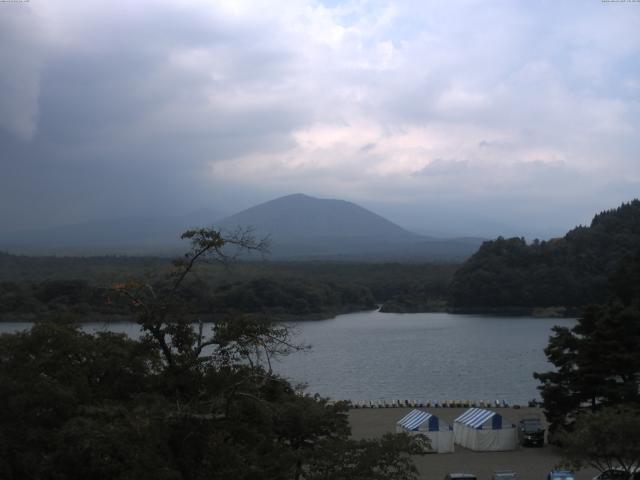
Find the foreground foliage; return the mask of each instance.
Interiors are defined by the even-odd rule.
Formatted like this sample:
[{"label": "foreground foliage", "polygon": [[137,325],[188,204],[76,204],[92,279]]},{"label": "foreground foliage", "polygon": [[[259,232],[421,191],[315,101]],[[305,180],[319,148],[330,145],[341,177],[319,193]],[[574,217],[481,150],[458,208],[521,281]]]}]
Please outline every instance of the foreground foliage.
[{"label": "foreground foliage", "polygon": [[562,432],[561,437],[562,447],[561,451],[565,464],[571,468],[580,469],[586,466],[590,466],[602,472],[609,470],[616,469],[632,474],[640,464],[640,409],[607,407],[596,413],[586,413],[579,416],[571,432]]},{"label": "foreground foliage", "polygon": [[182,236],[192,242],[192,250],[177,262],[163,283],[152,285],[141,282],[116,283],[111,290],[127,301],[143,331],[139,341],[114,333],[89,334],[72,325],[61,323],[38,323],[28,332],[0,336],[0,478],[17,479],[299,479],[390,479],[407,480],[416,478],[416,471],[408,455],[415,450],[410,437],[393,435],[374,440],[351,441],[345,405],[301,393],[271,370],[271,357],[296,351],[287,329],[253,317],[219,320],[209,333],[202,324],[193,326],[188,291],[182,288],[194,265],[206,256],[218,261],[226,259],[225,248],[262,249],[262,245],[246,235],[225,238],[213,230],[192,230]]}]

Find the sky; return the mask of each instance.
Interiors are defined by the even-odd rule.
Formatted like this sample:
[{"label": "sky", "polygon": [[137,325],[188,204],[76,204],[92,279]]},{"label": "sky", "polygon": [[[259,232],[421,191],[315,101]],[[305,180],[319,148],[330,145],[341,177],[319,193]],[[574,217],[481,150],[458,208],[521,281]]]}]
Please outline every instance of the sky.
[{"label": "sky", "polygon": [[550,237],[589,220],[595,213],[640,196],[640,2],[581,1],[317,1],[145,0],[110,2],[87,0],[33,0],[0,3],[0,228],[6,231],[69,224],[88,220],[142,216],[179,215],[204,208],[227,214],[288,193],[351,200],[414,230],[439,235],[518,235]]}]

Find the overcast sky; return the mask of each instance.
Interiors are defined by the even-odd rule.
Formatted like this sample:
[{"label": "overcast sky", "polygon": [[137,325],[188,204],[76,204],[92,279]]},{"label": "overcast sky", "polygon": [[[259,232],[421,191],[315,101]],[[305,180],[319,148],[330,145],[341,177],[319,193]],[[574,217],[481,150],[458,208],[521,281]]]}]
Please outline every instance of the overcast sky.
[{"label": "overcast sky", "polygon": [[406,226],[434,233],[552,235],[591,218],[592,214],[640,195],[640,2],[574,1],[314,1],[126,0],[116,1],[32,0],[22,3],[0,3],[0,219],[3,230],[63,224],[92,219],[165,214],[177,215],[205,208],[230,213],[268,199],[295,192],[354,201]]}]

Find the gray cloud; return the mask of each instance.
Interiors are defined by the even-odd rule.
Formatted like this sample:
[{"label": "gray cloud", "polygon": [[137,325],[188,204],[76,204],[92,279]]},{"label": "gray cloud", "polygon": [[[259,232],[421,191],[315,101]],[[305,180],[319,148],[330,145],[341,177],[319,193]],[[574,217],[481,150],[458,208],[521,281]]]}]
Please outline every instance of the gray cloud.
[{"label": "gray cloud", "polygon": [[482,218],[495,225],[541,222],[540,232],[558,231],[597,209],[610,207],[640,192],[640,104],[639,37],[635,34],[640,12],[635,6],[581,3],[517,4],[502,1],[445,3],[441,2],[289,2],[276,9],[267,2],[204,2],[194,1],[91,5],[76,1],[0,5],[0,62],[8,67],[0,70],[0,217],[4,229],[137,214],[177,213],[213,206],[229,211],[293,191],[353,200],[389,213],[402,222],[426,229],[442,210],[441,232],[446,218]]}]

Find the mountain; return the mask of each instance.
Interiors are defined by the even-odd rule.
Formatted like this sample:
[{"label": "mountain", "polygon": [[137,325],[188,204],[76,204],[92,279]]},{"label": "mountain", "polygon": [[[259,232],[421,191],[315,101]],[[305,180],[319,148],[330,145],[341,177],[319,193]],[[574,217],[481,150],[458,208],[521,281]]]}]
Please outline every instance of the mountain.
[{"label": "mountain", "polygon": [[249,226],[253,228],[256,236],[269,236],[271,243],[270,257],[276,259],[410,260],[439,259],[460,259],[469,256],[482,242],[466,239],[438,240],[411,232],[382,217],[356,204],[342,200],[330,199],[320,199],[301,194],[292,194],[252,207],[222,220],[216,225],[227,231]]},{"label": "mountain", "polygon": [[382,217],[366,209],[348,201],[331,199],[320,199],[301,194],[293,194],[272,200],[250,208],[222,220],[219,225],[228,228],[250,225],[258,232],[264,232],[278,238],[293,239],[327,237],[354,238],[369,238],[375,236],[385,240],[404,241],[413,241],[421,239],[420,235],[410,232]]},{"label": "mountain", "polygon": [[213,225],[228,233],[240,228],[252,228],[256,237],[268,236],[272,242],[268,258],[275,260],[338,260],[361,261],[423,261],[427,260],[458,261],[469,257],[483,241],[475,238],[441,239],[420,235],[407,230],[381,216],[351,202],[333,199],[320,199],[301,194],[294,194],[269,201],[224,218],[216,212],[207,210],[180,217],[132,217],[100,221],[93,221],[58,227],[24,231],[0,235],[0,249],[13,253],[45,255],[93,255],[116,254],[139,255],[175,255],[183,252],[187,245],[178,238],[188,228]]},{"label": "mountain", "polygon": [[560,306],[576,309],[591,303],[603,303],[608,297],[608,279],[616,274],[630,258],[640,253],[640,201],[636,199],[617,208],[595,215],[590,225],[576,227],[561,238],[527,244],[523,238],[498,239],[484,243],[476,253],[468,259],[456,273],[450,287],[452,305],[457,311],[517,307],[530,308]]},{"label": "mountain", "polygon": [[211,225],[224,215],[212,210],[203,210],[182,216],[156,217],[128,217],[116,219],[90,221],[74,224],[49,228],[25,230],[0,236],[0,249],[16,253],[35,254],[76,255],[111,254],[174,254],[185,248],[185,242],[179,239],[181,233],[189,228],[205,225]]}]

